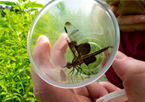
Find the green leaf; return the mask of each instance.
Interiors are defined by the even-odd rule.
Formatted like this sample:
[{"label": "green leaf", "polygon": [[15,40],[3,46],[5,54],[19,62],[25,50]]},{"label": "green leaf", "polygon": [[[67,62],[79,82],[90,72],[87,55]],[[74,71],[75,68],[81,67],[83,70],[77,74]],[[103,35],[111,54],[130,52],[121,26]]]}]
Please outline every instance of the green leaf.
[{"label": "green leaf", "polygon": [[29,2],[23,5],[25,9],[32,8],[41,8],[45,5],[39,3],[33,2]]},{"label": "green leaf", "polygon": [[[30,63],[27,52],[27,37],[30,26],[32,22],[32,21],[38,12],[38,7],[44,7],[40,4],[35,3],[37,2],[32,2],[28,0],[21,0],[22,3],[18,2],[14,3],[15,2],[5,1],[0,1],[0,4],[9,5],[13,6],[14,7],[14,11],[6,10],[7,9],[3,10],[0,9],[0,101],[5,102],[36,102],[38,101],[34,95],[33,92],[32,81],[31,76]],[[4,16],[1,15],[2,12],[6,12]],[[19,12],[15,12],[18,8]],[[22,5],[26,5],[26,7],[24,6]],[[26,96],[28,97],[23,97]]]},{"label": "green leaf", "polygon": [[2,92],[1,91],[0,96],[5,95],[7,95],[7,92]]},{"label": "green leaf", "polygon": [[4,100],[4,102],[11,101],[9,100],[15,99],[20,102],[22,100],[17,96],[7,95]]},{"label": "green leaf", "polygon": [[13,6],[17,4],[15,2],[5,1],[0,1],[0,4],[8,5]]},{"label": "green leaf", "polygon": [[7,92],[7,87],[3,84],[5,83],[0,83],[0,85],[4,92]]}]

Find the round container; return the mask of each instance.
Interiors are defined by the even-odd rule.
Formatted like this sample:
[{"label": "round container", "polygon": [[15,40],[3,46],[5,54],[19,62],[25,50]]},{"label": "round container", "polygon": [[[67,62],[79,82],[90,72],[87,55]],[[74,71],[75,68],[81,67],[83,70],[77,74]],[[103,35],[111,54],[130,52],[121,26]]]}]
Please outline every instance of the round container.
[{"label": "round container", "polygon": [[[115,17],[113,13],[102,1],[96,0],[55,0],[57,1],[52,1],[45,6],[37,15],[33,21],[30,28],[28,36],[27,47],[30,61],[35,71],[43,80],[52,85],[63,88],[75,88],[87,85],[101,77],[107,70],[111,65],[114,59],[118,49],[120,36],[118,24]],[[36,51],[36,42],[40,35],[44,35],[49,39],[50,43],[51,49],[48,53],[50,53],[50,56],[46,56],[49,55],[44,53],[38,59],[34,58],[33,52]],[[43,58],[44,55],[48,60],[41,62],[35,63]],[[38,49],[41,51],[42,49]]]},{"label": "round container", "polygon": [[95,101],[98,102],[127,102],[128,100],[128,99],[124,90],[124,89],[120,90],[119,90],[106,95],[102,97]]}]

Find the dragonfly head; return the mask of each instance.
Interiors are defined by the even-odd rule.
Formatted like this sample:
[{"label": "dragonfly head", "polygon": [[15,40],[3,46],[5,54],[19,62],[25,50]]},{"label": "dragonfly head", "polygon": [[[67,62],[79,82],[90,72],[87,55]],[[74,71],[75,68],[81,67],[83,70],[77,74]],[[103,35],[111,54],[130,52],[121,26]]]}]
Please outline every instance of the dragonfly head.
[{"label": "dragonfly head", "polygon": [[68,69],[72,68],[72,63],[68,62],[67,62],[66,66],[65,66],[62,68],[67,67]]}]

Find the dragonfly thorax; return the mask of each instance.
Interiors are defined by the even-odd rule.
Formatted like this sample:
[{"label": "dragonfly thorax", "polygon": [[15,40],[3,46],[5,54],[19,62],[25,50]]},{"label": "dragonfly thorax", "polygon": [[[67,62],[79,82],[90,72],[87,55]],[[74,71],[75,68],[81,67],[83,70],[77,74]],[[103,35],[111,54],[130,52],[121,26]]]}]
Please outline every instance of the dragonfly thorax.
[{"label": "dragonfly thorax", "polygon": [[77,66],[82,64],[83,62],[83,60],[82,59],[78,59],[80,60],[70,63],[71,62],[67,62],[66,67],[69,69],[73,67],[74,68]]}]

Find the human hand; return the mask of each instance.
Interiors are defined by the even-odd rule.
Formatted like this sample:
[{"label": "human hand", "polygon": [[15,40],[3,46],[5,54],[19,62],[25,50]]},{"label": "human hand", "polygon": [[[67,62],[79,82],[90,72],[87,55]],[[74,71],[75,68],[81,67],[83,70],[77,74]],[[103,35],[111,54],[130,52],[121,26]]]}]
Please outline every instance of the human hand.
[{"label": "human hand", "polygon": [[[72,89],[64,89],[53,86],[47,83],[38,76],[35,72],[33,68],[31,68],[32,79],[33,83],[33,91],[36,97],[42,102],[95,102],[96,98],[98,98],[107,94],[113,91],[119,90],[116,87],[108,82],[109,83],[100,83],[94,82],[91,84],[80,88]],[[44,66],[51,66],[49,60],[50,55],[51,57],[54,56],[52,59],[55,63],[59,63],[60,65],[64,65],[64,60],[62,60],[66,49],[67,48],[67,44],[66,43],[62,43],[63,40],[64,42],[66,37],[65,34],[62,34],[58,40],[55,44],[51,50],[51,48],[50,43],[48,38],[44,36],[40,36],[37,41],[35,48],[33,52],[33,56],[37,66],[41,66],[43,68],[47,68]],[[54,55],[51,53],[49,52],[52,52],[56,55]],[[58,56],[56,59],[55,56]],[[61,41],[61,45],[59,44]],[[61,60],[58,59],[61,58]],[[55,82],[55,79],[54,80]],[[100,85],[101,84],[103,85]]]},{"label": "human hand", "polygon": [[145,80],[144,82],[145,76],[145,62],[133,59],[133,58],[128,57],[122,53],[120,52],[118,52],[116,57],[112,65],[113,67],[113,68],[117,74],[121,79],[123,81],[123,85],[128,98],[129,102],[145,102]]},{"label": "human hand", "polygon": [[[130,8],[129,10],[125,10],[125,8],[125,7],[121,9],[124,9],[124,10],[121,11],[126,13],[126,15],[122,14],[118,11],[117,12],[117,8],[120,2],[119,0],[116,1],[110,2],[109,7],[114,13],[116,17],[119,24],[120,30],[123,31],[127,32],[136,31],[144,31],[145,29],[145,15],[141,12],[143,12],[141,8],[139,10],[139,7],[135,7],[135,6]],[[127,4],[124,4],[128,6],[135,5],[135,1],[128,1],[124,2]]]}]

